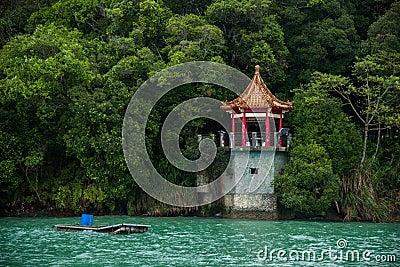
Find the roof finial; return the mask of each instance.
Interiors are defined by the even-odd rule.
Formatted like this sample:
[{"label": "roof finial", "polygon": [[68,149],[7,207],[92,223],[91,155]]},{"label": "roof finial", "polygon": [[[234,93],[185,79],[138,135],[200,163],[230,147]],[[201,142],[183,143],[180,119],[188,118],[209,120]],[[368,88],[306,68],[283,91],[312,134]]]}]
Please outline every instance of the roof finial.
[{"label": "roof finial", "polygon": [[257,65],[255,67],[255,74],[259,74],[260,67],[261,66]]}]

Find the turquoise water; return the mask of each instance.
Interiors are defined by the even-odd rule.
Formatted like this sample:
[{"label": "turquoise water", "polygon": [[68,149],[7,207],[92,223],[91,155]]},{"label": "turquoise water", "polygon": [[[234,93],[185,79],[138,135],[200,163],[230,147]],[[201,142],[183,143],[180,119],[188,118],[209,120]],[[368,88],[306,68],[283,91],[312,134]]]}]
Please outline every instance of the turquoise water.
[{"label": "turquoise water", "polygon": [[149,218],[121,216],[94,217],[94,225],[100,225],[122,223],[139,223],[152,225],[148,232],[143,234],[121,235],[100,234],[89,232],[59,232],[51,226],[57,224],[78,224],[81,218],[0,218],[0,266],[400,266],[400,224],[344,223],[335,223],[304,221],[267,221],[207,218]]}]

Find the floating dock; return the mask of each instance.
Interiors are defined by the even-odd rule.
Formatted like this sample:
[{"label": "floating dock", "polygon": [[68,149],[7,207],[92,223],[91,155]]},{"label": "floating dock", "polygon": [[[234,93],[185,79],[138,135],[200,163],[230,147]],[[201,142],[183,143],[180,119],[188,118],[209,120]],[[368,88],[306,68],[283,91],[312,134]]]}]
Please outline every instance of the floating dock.
[{"label": "floating dock", "polygon": [[93,226],[71,225],[54,225],[54,227],[56,227],[58,231],[73,232],[89,231],[94,232],[100,233],[121,234],[125,234],[142,233],[147,232],[151,225],[132,224],[128,224],[122,223],[123,224],[118,224],[106,226]]}]

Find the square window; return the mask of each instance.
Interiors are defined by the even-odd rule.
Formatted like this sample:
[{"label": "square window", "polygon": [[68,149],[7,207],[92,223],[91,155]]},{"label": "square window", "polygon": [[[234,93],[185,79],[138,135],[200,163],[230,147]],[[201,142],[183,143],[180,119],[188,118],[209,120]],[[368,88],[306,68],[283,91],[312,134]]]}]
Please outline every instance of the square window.
[{"label": "square window", "polygon": [[258,174],[258,168],[250,168],[250,174]]}]

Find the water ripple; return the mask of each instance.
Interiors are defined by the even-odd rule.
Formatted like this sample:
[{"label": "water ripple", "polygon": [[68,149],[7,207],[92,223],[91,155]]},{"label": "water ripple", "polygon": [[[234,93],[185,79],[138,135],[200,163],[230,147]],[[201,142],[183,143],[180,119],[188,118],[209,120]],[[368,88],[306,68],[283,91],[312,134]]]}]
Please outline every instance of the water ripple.
[{"label": "water ripple", "polygon": [[[259,266],[316,266],[315,261],[293,261],[278,259],[277,253],[273,254],[274,258],[263,261],[257,258],[257,253],[266,248],[270,250],[296,251],[300,252],[304,250],[320,252],[329,248],[339,250],[336,243],[338,239],[345,239],[348,246],[341,251],[355,250],[360,251],[369,250],[382,255],[395,254],[398,264],[400,260],[399,242],[400,224],[344,223],[336,223],[293,221],[267,221],[195,218],[149,218],[108,216],[95,218],[95,224],[100,225],[119,223],[140,223],[152,225],[148,233],[127,235],[112,235],[89,232],[71,233],[59,232],[51,226],[55,224],[76,224],[80,218],[0,218],[0,266],[85,266],[89,265],[100,266]],[[326,259],[316,265],[332,266],[374,266],[376,262],[364,262],[334,261]],[[394,263],[380,263],[379,266],[395,266]]]}]

